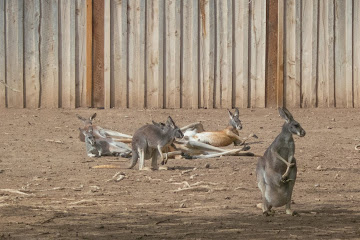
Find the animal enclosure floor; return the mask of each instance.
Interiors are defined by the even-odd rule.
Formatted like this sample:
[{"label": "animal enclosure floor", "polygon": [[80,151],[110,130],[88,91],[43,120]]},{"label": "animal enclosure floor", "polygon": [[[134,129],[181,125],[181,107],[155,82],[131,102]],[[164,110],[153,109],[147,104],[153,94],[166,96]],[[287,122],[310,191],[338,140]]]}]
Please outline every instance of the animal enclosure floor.
[{"label": "animal enclosure floor", "polygon": [[[303,139],[295,136],[298,177],[294,188],[292,208],[300,213],[300,217],[286,216],[284,207],[276,208],[276,216],[266,217],[254,206],[260,202],[260,192],[257,187],[255,172],[257,157],[224,157],[211,159],[187,160],[169,159],[167,171],[139,171],[137,165],[133,170],[126,169],[130,159],[114,157],[88,158],[85,151],[85,143],[78,141],[78,129],[81,125],[75,114],[87,117],[97,111],[95,124],[124,133],[132,135],[136,129],[152,120],[164,122],[169,114],[179,127],[202,120],[205,130],[215,130],[227,127],[228,115],[226,110],[141,110],[115,109],[107,110],[87,109],[65,110],[28,110],[2,109],[0,113],[0,239],[360,239],[360,153],[354,150],[354,146],[360,143],[360,115],[358,109],[290,109],[295,119],[299,121],[307,134]],[[279,133],[283,122],[276,109],[246,109],[239,112],[244,127],[240,134],[243,138],[253,132],[260,138],[251,141],[251,152],[261,155]],[[123,169],[93,169],[94,165],[116,164]],[[111,178],[118,172],[124,172],[125,178],[117,182]],[[150,166],[150,161],[146,161],[144,166]]]}]

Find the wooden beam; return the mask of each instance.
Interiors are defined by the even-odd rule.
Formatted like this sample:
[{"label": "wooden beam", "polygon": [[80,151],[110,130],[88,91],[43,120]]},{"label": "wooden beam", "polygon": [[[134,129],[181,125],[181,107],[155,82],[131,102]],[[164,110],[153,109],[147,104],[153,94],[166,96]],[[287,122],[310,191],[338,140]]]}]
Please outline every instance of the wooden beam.
[{"label": "wooden beam", "polygon": [[277,107],[282,107],[284,104],[284,58],[283,54],[284,22],[284,0],[279,0],[278,3],[278,32],[277,45],[278,43],[277,52],[277,103]]},{"label": "wooden beam", "polygon": [[265,87],[266,107],[276,107],[277,103],[277,83],[276,85],[278,68],[277,69],[278,49],[278,31],[279,27],[278,22],[278,0],[269,0],[267,1],[266,28],[266,63],[265,78],[266,84],[265,82]]},{"label": "wooden beam", "polygon": [[93,0],[93,60],[93,82],[93,107],[104,107],[104,14],[105,8],[103,0]]},{"label": "wooden beam", "polygon": [[92,105],[92,0],[86,0],[86,105],[89,107],[93,106]]},{"label": "wooden beam", "polygon": [[1,83],[1,82],[6,83],[5,74],[6,69],[5,62],[6,53],[5,55],[6,50],[5,43],[5,0],[0,0],[0,81],[0,108],[5,108],[6,106],[6,102],[5,85]]}]

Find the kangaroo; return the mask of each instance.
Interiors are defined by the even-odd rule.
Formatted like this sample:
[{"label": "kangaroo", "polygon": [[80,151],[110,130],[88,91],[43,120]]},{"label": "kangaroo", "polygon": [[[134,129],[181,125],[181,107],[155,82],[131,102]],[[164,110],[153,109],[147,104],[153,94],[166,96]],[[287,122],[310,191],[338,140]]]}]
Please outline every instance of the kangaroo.
[{"label": "kangaroo", "polygon": [[[240,109],[236,108],[235,109],[234,115],[229,109],[228,111],[230,119],[229,124],[229,126],[223,130],[217,131],[207,131],[199,132],[194,135],[189,137],[190,140],[195,140],[212,145],[212,146],[221,147],[230,145],[232,143],[237,146],[242,145],[246,142],[240,138],[239,133],[238,131],[242,129],[242,125],[240,120],[239,117],[239,110]],[[248,137],[253,137],[257,138],[257,136],[253,134]],[[185,135],[189,135],[186,132]]]},{"label": "kangaroo", "polygon": [[262,194],[262,204],[258,204],[258,207],[261,207],[264,215],[268,216],[275,213],[271,208],[286,205],[286,214],[297,215],[295,211],[291,210],[291,199],[297,173],[296,160],[294,156],[295,152],[295,143],[292,135],[295,134],[301,137],[305,136],[306,132],[294,118],[288,110],[284,107],[278,109],[281,117],[286,120],[281,132],[267,149],[262,157],[259,157],[256,170],[258,186]]},{"label": "kangaroo", "polygon": [[89,119],[87,119],[81,116],[77,115],[78,119],[80,119],[84,124],[84,128],[80,129],[79,137],[80,141],[84,142],[85,141],[85,137],[83,133],[82,134],[82,130],[87,131],[88,131],[89,127],[91,126],[93,129],[93,134],[96,139],[98,139],[112,137],[116,138],[119,137],[129,139],[133,138],[129,135],[110,130],[106,129],[104,129],[101,127],[93,124],[93,121],[97,115],[95,112]]},{"label": "kangaroo", "polygon": [[84,135],[86,146],[86,150],[89,157],[113,156],[116,156],[129,157],[131,152],[131,148],[125,144],[120,142],[116,142],[114,141],[110,138],[104,138],[96,139],[93,128],[92,126],[89,126],[86,132],[85,130],[79,128],[80,132]]},{"label": "kangaroo", "polygon": [[136,164],[140,157],[139,170],[149,170],[149,168],[145,168],[144,165],[145,159],[149,159],[152,158],[152,164],[151,162],[152,169],[158,170],[157,159],[159,155],[162,161],[164,160],[162,149],[165,147],[169,146],[174,142],[175,138],[183,138],[183,134],[179,128],[175,124],[170,115],[167,120],[165,125],[158,124],[160,125],[149,124],[144,126],[137,130],[133,136],[132,141],[132,159],[129,168],[133,168]]}]

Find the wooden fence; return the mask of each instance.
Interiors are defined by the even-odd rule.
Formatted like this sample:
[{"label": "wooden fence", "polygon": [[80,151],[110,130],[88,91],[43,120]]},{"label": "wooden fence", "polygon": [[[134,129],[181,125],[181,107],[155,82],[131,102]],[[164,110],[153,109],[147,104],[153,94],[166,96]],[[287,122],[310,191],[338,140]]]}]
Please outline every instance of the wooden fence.
[{"label": "wooden fence", "polygon": [[285,104],[290,107],[359,107],[360,103],[360,1],[352,0],[113,0],[0,0],[0,107],[34,108],[43,107],[61,107],[68,108],[92,106],[110,108],[198,108],[265,107]]}]

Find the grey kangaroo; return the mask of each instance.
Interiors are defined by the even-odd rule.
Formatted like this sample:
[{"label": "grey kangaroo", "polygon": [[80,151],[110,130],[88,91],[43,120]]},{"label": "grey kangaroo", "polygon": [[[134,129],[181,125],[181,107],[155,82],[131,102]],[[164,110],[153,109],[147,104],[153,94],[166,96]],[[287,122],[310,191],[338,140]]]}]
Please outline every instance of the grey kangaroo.
[{"label": "grey kangaroo", "polygon": [[158,124],[149,124],[144,126],[137,130],[133,136],[132,141],[132,159],[129,168],[133,168],[136,164],[140,157],[139,166],[139,170],[149,170],[149,168],[145,168],[144,165],[145,159],[148,159],[152,158],[151,168],[155,170],[158,169],[157,161],[158,155],[163,161],[163,156],[162,149],[170,145],[174,142],[175,138],[183,138],[183,134],[179,128],[175,124],[171,117],[169,116],[165,124],[166,125]]},{"label": "grey kangaroo", "polygon": [[297,173],[296,160],[294,156],[295,152],[295,143],[292,135],[295,134],[301,137],[305,136],[306,132],[294,118],[288,110],[284,107],[278,109],[281,117],[286,121],[282,128],[281,132],[275,139],[272,144],[268,147],[263,156],[258,159],[257,167],[256,169],[258,186],[262,194],[262,204],[258,204],[258,207],[261,207],[264,215],[268,216],[274,214],[272,207],[278,207],[286,205],[286,214],[297,215],[295,211],[291,210],[291,199]]},{"label": "grey kangaroo", "polygon": [[112,140],[114,139],[108,138],[102,138],[96,139],[93,128],[94,127],[90,126],[86,129],[88,130],[80,129],[79,127],[80,133],[84,135],[86,146],[86,150],[89,157],[113,156],[131,157],[130,156],[131,152],[131,148],[126,144],[121,142],[116,142]]}]

